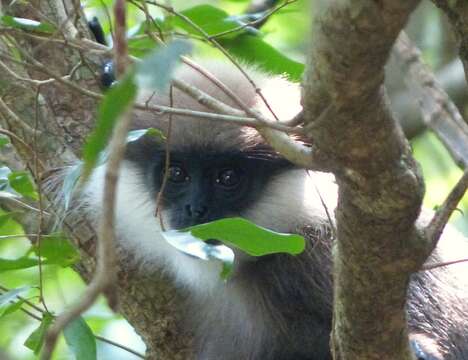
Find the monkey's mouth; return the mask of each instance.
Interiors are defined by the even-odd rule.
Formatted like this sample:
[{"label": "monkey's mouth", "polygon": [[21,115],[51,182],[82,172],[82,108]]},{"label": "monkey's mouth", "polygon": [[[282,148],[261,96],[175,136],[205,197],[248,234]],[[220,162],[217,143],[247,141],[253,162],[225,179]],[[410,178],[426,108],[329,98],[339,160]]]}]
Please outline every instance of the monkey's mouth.
[{"label": "monkey's mouth", "polygon": [[214,239],[207,239],[209,240],[205,240],[204,242],[210,245],[222,245],[222,242],[218,240]]}]

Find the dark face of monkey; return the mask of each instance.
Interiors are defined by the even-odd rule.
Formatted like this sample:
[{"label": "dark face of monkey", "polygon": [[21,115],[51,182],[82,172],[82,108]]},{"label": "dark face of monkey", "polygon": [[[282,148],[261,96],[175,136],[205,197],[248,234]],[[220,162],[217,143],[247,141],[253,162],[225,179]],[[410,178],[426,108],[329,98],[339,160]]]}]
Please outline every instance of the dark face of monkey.
[{"label": "dark face of monkey", "polygon": [[[212,150],[208,147],[201,147],[195,150],[184,151],[183,147],[170,152],[170,163],[168,167],[167,181],[163,192],[162,203],[170,228],[178,229],[227,217],[238,216],[246,209],[252,206],[261,195],[262,191],[274,176],[293,167],[285,160],[276,156],[273,152],[265,147],[244,151],[229,151],[221,152]],[[166,162],[165,145],[145,139],[140,143],[131,144],[127,152],[128,158],[133,160],[141,170],[147,180],[147,185],[154,199],[162,187],[166,169]]]}]

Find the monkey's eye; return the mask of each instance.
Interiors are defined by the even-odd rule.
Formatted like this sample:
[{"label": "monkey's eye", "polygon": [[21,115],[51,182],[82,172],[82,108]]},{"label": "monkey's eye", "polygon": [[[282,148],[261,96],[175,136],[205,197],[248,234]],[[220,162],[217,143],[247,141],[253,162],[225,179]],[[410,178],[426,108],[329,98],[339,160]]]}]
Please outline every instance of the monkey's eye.
[{"label": "monkey's eye", "polygon": [[241,174],[237,171],[233,169],[225,169],[219,173],[217,179],[216,178],[216,183],[220,184],[222,186],[228,188],[232,188],[236,186],[240,183],[241,179]]},{"label": "monkey's eye", "polygon": [[184,169],[178,166],[170,166],[169,169],[168,176],[168,180],[175,183],[181,183],[189,180],[189,176],[188,175]]}]

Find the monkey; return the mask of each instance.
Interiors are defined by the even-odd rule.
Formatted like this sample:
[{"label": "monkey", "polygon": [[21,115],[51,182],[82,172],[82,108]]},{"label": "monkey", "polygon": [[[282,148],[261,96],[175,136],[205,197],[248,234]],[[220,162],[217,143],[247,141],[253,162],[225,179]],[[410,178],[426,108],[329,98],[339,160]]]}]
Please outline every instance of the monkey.
[{"label": "monkey", "polygon": [[[165,142],[147,135],[128,143],[124,161],[121,166],[115,213],[118,246],[131,254],[145,270],[166,272],[176,286],[187,295],[184,327],[194,334],[194,349],[197,359],[296,360],[329,360],[333,295],[332,257],[334,226],[333,212],[337,202],[337,187],[332,174],[304,170],[292,164],[275,151],[252,129],[229,123],[172,115],[171,136]],[[468,360],[468,265],[458,264],[413,274],[409,285],[406,312],[411,347],[418,360]],[[194,258],[176,249],[163,239],[161,222],[155,218],[156,200],[165,176],[167,180],[161,199],[160,216],[165,229],[179,229],[228,217],[241,216],[260,226],[279,232],[302,234],[306,240],[306,250],[299,255],[275,254],[254,258],[235,250],[236,254],[233,275],[225,282],[219,277],[221,263]],[[269,75],[247,65],[246,70],[261,90],[273,110],[280,119],[292,118],[300,109],[299,101],[300,89],[283,78]],[[238,74],[233,65],[218,61],[203,61],[203,67],[234,91],[246,105],[269,116],[269,109],[246,79]],[[460,254],[468,254],[468,244],[465,238],[449,226],[427,263],[436,263],[460,258]],[[80,194],[81,208],[94,218],[99,216],[104,183],[105,164],[97,167]],[[187,66],[180,66],[174,76],[202,89],[206,93],[234,108],[237,104],[200,73]],[[132,129],[158,128],[167,134],[169,115],[135,111]],[[172,106],[199,111],[211,111],[174,87],[172,97]],[[169,92],[139,95],[141,100],[160,105],[171,105]],[[166,147],[169,147],[170,161],[166,164]]]}]

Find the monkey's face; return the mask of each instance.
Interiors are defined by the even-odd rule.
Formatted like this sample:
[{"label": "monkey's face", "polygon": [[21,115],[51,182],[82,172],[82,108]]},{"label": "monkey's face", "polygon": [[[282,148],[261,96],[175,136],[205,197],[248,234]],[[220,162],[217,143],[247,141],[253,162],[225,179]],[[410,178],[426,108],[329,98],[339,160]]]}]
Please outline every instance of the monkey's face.
[{"label": "monkey's face", "polygon": [[275,173],[279,172],[287,164],[283,161],[279,162],[273,162],[252,157],[245,153],[237,152],[214,153],[198,150],[186,152],[178,151],[171,152],[166,174],[165,154],[158,153],[148,165],[153,197],[161,190],[165,176],[166,184],[163,190],[161,205],[170,228],[178,229],[227,217],[242,216],[243,210],[248,208],[262,195],[262,190]]}]

